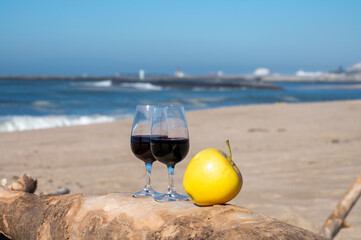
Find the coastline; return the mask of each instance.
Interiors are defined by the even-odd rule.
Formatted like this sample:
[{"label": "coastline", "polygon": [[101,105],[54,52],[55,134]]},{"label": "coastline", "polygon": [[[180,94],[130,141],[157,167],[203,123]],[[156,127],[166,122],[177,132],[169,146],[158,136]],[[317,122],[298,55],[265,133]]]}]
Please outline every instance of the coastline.
[{"label": "coastline", "polygon": [[233,81],[237,82],[242,81],[285,82],[361,82],[361,73],[328,73],[314,76],[279,75],[281,74],[261,76],[249,74],[223,75],[187,75],[180,77],[169,75],[150,75],[141,80],[137,74],[125,75],[105,75],[103,76],[99,75],[95,76],[81,75],[63,75],[65,76],[57,75],[0,75],[0,80],[42,80],[87,81],[110,80],[114,80],[120,82],[135,82],[139,81],[142,82],[143,80],[151,82],[161,82],[176,81],[180,80],[185,81],[209,81],[207,80],[216,81]]},{"label": "coastline", "polygon": [[81,82],[88,81],[109,81],[110,85],[119,86],[123,84],[152,84],[157,88],[180,89],[256,89],[283,90],[283,88],[266,81],[260,81],[262,78],[251,75],[217,76],[211,75],[213,76],[186,76],[182,77],[170,76],[148,76],[141,79],[137,76],[0,76],[0,80],[22,80],[28,81],[33,80],[48,81],[46,80],[59,81],[77,81]]},{"label": "coastline", "polygon": [[[195,154],[203,149],[212,147],[227,151],[225,140],[230,139],[234,161],[243,174],[244,184],[242,191],[231,203],[236,204],[298,226],[317,232],[355,178],[360,169],[361,143],[361,100],[355,101],[325,102],[312,103],[249,105],[225,107],[203,110],[190,111],[186,113],[189,127],[191,147],[189,154],[175,169],[176,189],[183,194],[182,179],[186,165]],[[144,164],[132,155],[129,144],[129,137],[132,121],[128,119],[114,122],[70,127],[7,133],[0,133],[0,178],[10,178],[26,173],[38,178],[39,191],[53,191],[60,187],[69,187],[72,193],[79,192],[86,193],[129,192],[139,190],[144,184]],[[341,230],[336,239],[357,239],[361,234],[361,203],[357,202],[347,219],[352,224],[351,228]],[[156,162],[153,169],[153,186],[159,191],[165,191],[167,184],[166,168],[163,164]]]}]

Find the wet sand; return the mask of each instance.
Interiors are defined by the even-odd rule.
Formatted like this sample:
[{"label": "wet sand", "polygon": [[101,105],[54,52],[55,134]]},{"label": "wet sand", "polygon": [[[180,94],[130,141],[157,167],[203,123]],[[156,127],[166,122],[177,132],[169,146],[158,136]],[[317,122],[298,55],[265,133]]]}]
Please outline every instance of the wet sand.
[{"label": "wet sand", "polygon": [[[245,207],[255,211],[312,231],[317,232],[343,195],[361,170],[361,101],[343,101],[338,102],[260,105],[229,107],[207,110],[187,112],[191,146],[189,154],[175,169],[176,187],[179,192],[185,193],[182,187],[182,178],[187,164],[196,153],[206,148],[217,148],[227,152],[225,140],[230,139],[234,161],[243,174],[244,184],[242,191],[231,203]],[[38,191],[54,191],[61,187],[69,187],[72,193],[78,192],[87,193],[128,192],[139,190],[143,187],[145,181],[144,164],[131,154],[129,142],[132,119],[110,123],[31,131],[7,133],[0,133],[0,178],[11,178],[27,173],[39,179]],[[358,239],[361,234],[361,203],[359,200],[346,220],[352,224],[351,228],[341,230],[336,239]],[[154,189],[165,192],[167,185],[167,173],[165,165],[155,161],[152,178]]]}]

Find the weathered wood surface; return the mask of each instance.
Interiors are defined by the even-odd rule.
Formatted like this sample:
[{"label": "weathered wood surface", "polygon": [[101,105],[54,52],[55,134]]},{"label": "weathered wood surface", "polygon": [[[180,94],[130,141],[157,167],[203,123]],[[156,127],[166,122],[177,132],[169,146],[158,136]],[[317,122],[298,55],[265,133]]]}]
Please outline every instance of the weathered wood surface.
[{"label": "weathered wood surface", "polygon": [[320,231],[320,235],[330,239],[334,238],[340,230],[341,228],[350,226],[345,220],[350,211],[361,195],[361,172],[356,178],[355,182],[353,184],[347,191],[343,197],[337,205],[334,211],[327,219]]},{"label": "weathered wood surface", "polygon": [[127,194],[115,193],[104,195],[91,195],[75,194],[41,198],[34,194],[16,191],[0,187],[0,231],[13,240],[40,239],[140,239],[278,239],[323,239],[322,237],[309,231],[296,227],[233,205],[221,205],[209,207],[197,207],[191,202],[177,202],[159,203],[150,198],[134,198]]}]

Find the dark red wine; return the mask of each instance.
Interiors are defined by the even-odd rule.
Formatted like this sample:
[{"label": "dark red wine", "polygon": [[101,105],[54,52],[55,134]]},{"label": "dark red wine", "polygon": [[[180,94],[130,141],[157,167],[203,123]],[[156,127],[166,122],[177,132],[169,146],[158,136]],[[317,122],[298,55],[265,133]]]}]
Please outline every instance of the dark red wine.
[{"label": "dark red wine", "polygon": [[165,136],[159,136],[151,139],[150,144],[153,154],[157,160],[167,165],[168,166],[173,166],[185,158],[189,150],[189,139],[185,138],[169,138]]},{"label": "dark red wine", "polygon": [[135,156],[140,159],[144,161],[146,163],[152,163],[156,160],[153,155],[150,148],[150,136],[148,135],[137,135],[135,136],[131,136],[131,149]]}]

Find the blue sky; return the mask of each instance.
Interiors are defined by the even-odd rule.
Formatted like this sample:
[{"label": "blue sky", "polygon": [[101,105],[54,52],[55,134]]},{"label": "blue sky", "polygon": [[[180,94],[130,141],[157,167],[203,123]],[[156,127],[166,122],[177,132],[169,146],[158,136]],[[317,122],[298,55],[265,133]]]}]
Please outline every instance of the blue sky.
[{"label": "blue sky", "polygon": [[0,1],[0,74],[61,75],[112,75],[116,73],[135,73],[142,68],[151,73],[173,74],[177,67],[190,74],[206,74],[223,70],[224,74],[251,73],[258,67],[267,67],[274,73],[293,73],[300,69],[307,71],[328,71],[336,68],[341,64],[346,67],[361,61],[361,0],[335,1],[288,1],[258,1],[201,1],[148,1],[80,1],[17,1]]}]

